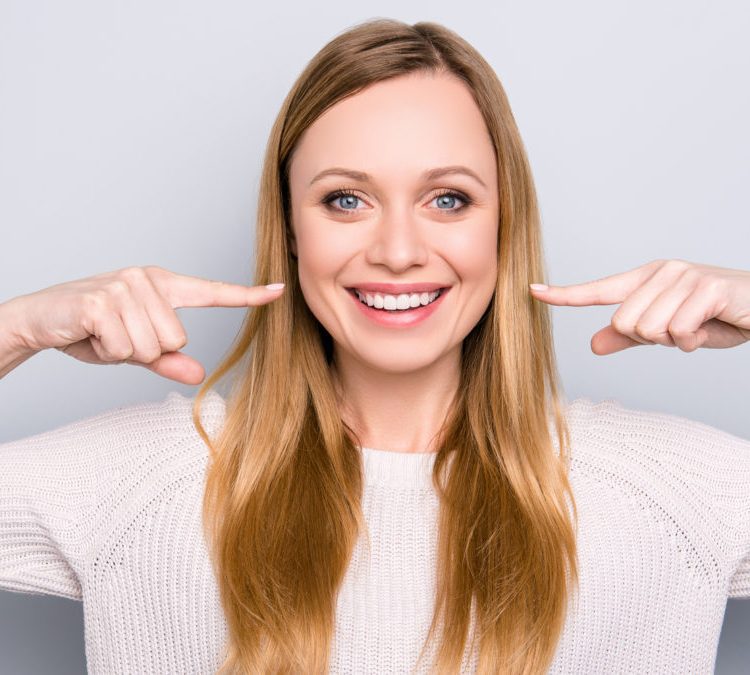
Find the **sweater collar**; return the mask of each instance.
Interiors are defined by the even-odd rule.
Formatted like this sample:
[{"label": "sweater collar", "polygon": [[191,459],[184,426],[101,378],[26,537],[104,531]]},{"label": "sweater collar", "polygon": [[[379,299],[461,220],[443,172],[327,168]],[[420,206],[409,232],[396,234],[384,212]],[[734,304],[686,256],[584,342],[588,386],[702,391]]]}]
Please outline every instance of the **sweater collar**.
[{"label": "sweater collar", "polygon": [[436,456],[435,452],[417,453],[411,453],[388,451],[374,448],[362,447],[363,466],[366,483],[372,485],[383,485],[391,487],[433,489],[432,480],[432,470]]}]

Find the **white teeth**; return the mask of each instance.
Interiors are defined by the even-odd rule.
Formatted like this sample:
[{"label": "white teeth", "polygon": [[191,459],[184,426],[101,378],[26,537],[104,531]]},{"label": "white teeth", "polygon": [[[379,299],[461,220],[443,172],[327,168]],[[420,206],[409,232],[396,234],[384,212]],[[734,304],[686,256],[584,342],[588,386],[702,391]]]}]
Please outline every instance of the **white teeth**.
[{"label": "white teeth", "polygon": [[430,304],[440,295],[441,291],[406,294],[393,295],[374,293],[368,293],[364,294],[358,290],[354,289],[360,301],[369,306],[390,311],[400,310],[404,310]]}]

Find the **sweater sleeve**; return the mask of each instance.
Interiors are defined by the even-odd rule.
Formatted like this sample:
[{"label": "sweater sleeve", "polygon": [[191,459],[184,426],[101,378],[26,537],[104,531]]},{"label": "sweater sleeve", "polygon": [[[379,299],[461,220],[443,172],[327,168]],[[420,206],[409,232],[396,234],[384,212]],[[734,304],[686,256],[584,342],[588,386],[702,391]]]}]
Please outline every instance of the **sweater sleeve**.
[{"label": "sweater sleeve", "polygon": [[651,510],[653,514],[673,536],[692,567],[708,582],[710,577],[728,597],[750,597],[750,441],[696,420],[665,412],[631,409],[612,398],[598,403],[583,399],[571,408],[571,416],[580,446],[595,448],[590,454],[579,451],[578,463],[590,463],[590,469]]},{"label": "sweater sleeve", "polygon": [[653,437],[659,441],[657,454],[671,475],[672,484],[681,486],[679,490],[693,507],[700,520],[695,523],[698,528],[707,528],[700,536],[716,541],[717,560],[726,573],[728,597],[750,597],[750,441],[705,423],[673,414],[661,413],[652,418],[656,424],[650,430]]},{"label": "sweater sleeve", "polygon": [[740,482],[740,487],[738,503],[737,534],[737,541],[739,545],[738,561],[728,587],[728,596],[736,598],[750,598],[750,440],[746,440],[722,433],[722,438],[727,438],[730,451],[736,461],[729,473],[735,475],[734,479]]},{"label": "sweater sleeve", "polygon": [[711,471],[704,483],[706,496],[710,496],[715,512],[712,521],[720,523],[729,556],[730,574],[727,590],[728,597],[739,598],[750,598],[750,441],[700,422],[693,422],[691,438],[696,442],[693,448],[696,461],[687,463],[685,467],[686,474],[701,465],[709,467]]},{"label": "sweater sleeve", "polygon": [[731,581],[728,593],[729,597],[742,598],[750,597],[750,554],[747,554],[737,568]]},{"label": "sweater sleeve", "polygon": [[86,548],[98,528],[106,527],[107,520],[100,499],[109,488],[118,469],[137,448],[148,440],[154,420],[162,419],[163,415],[151,415],[149,411],[165,411],[178,395],[172,391],[164,402],[123,406],[41,433],[0,445],[0,589],[23,593],[55,595],[82,601],[81,583]]}]

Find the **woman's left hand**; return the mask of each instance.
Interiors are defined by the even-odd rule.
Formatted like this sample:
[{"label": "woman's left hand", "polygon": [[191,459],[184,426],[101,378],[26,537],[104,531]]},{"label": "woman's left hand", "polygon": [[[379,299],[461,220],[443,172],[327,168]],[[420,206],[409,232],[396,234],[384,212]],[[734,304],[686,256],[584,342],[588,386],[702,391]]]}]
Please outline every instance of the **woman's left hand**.
[{"label": "woman's left hand", "polygon": [[659,259],[625,272],[589,282],[567,286],[549,286],[547,290],[531,290],[533,297],[550,304],[575,306],[621,304],[612,317],[610,325],[592,335],[591,348],[595,354],[604,355],[642,344],[660,344],[691,352],[698,348],[729,348],[750,340],[750,272],[693,263],[678,259],[666,260]]}]

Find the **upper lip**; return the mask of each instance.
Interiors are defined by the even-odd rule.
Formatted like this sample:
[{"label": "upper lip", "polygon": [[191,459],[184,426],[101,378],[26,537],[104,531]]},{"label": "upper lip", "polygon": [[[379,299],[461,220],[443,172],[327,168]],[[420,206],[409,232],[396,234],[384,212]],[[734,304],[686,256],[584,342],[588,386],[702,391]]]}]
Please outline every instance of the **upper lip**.
[{"label": "upper lip", "polygon": [[401,294],[412,293],[430,292],[448,287],[443,284],[432,282],[420,282],[418,283],[403,284],[385,283],[368,283],[356,284],[349,288],[352,290],[356,290],[397,295]]}]

